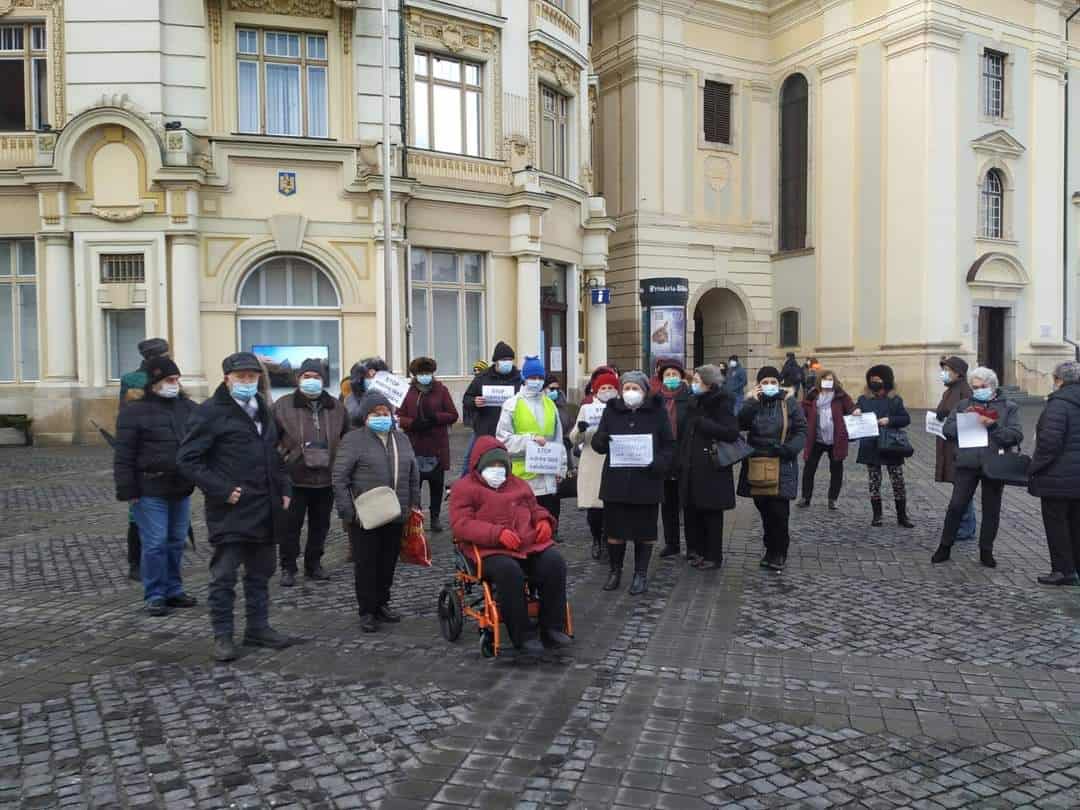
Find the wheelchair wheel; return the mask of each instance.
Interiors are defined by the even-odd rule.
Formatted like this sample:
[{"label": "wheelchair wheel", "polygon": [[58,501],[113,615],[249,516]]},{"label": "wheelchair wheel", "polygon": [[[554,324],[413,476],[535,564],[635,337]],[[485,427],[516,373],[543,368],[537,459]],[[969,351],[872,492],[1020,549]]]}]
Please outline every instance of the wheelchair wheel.
[{"label": "wheelchair wheel", "polygon": [[491,658],[495,657],[494,635],[490,630],[484,630],[481,635],[481,642],[480,647],[481,653],[484,658]]},{"label": "wheelchair wheel", "polygon": [[463,617],[462,608],[455,591],[447,585],[440,593],[438,603],[438,615],[441,633],[446,640],[452,642],[458,640],[463,630]]}]

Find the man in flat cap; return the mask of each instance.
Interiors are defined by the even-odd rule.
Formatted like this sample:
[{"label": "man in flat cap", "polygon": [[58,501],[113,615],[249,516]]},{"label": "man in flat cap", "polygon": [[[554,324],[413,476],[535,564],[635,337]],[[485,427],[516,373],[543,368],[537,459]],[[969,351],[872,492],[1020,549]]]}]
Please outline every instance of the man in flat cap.
[{"label": "man in flat cap", "polygon": [[277,450],[278,432],[271,410],[258,391],[262,368],[256,355],[240,351],[223,360],[224,379],[211,398],[198,407],[188,425],[188,432],[178,452],[178,468],[204,493],[207,525],[214,552],[210,564],[209,604],[214,635],[214,658],[219,661],[233,660],[237,655],[233,637],[233,606],[238,569],[243,565],[246,623],[243,644],[278,649],[289,646],[291,640],[268,625],[268,583],[276,568],[276,539],[286,529],[291,487],[284,463]]}]

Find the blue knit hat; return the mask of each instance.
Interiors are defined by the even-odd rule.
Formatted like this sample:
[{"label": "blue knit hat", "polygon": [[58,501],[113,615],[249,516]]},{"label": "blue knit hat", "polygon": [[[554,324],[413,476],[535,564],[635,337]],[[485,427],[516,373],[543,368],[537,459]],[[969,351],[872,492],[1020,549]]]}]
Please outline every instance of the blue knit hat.
[{"label": "blue knit hat", "polygon": [[533,377],[546,378],[546,371],[542,360],[536,356],[526,356],[521,371],[521,378],[523,381]]}]

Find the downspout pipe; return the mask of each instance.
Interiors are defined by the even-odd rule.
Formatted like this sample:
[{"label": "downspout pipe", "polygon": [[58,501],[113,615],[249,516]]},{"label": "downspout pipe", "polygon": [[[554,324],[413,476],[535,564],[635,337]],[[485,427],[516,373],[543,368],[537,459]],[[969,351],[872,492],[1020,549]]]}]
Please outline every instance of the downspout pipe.
[{"label": "downspout pipe", "polygon": [[1064,77],[1065,96],[1064,101],[1063,187],[1063,314],[1063,340],[1074,348],[1076,360],[1080,362],[1080,345],[1068,336],[1069,312],[1069,242],[1069,216],[1070,210],[1069,177],[1070,94],[1069,89],[1070,76],[1068,62],[1069,25],[1080,12],[1080,5],[1067,18],[1065,22],[1066,62]]}]

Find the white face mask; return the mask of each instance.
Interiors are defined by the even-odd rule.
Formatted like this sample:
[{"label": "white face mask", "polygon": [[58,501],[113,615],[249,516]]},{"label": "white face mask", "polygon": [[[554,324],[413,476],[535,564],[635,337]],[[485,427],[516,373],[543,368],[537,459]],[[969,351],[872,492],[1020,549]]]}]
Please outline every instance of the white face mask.
[{"label": "white face mask", "polygon": [[940,378],[943,384],[947,385],[951,384],[952,380],[952,376],[950,371],[943,369],[940,373]]},{"label": "white face mask", "polygon": [[498,489],[505,483],[507,476],[506,469],[502,466],[497,464],[487,467],[481,471],[481,476],[488,485],[494,489]]},{"label": "white face mask", "polygon": [[631,408],[635,408],[641,405],[644,399],[644,395],[641,391],[634,389],[623,391],[623,399],[627,406]]},{"label": "white face mask", "polygon": [[830,379],[826,379],[821,382],[822,389],[830,390],[834,388],[834,380]]},{"label": "white face mask", "polygon": [[737,367],[737,365],[738,365],[736,361],[729,361],[729,367],[733,369]]},{"label": "white face mask", "polygon": [[604,391],[596,394],[596,398],[601,402],[605,403],[611,400],[617,396],[617,392],[613,391]]},{"label": "white face mask", "polygon": [[170,399],[178,397],[180,389],[179,383],[163,383],[157,390],[157,394],[161,397]]},{"label": "white face mask", "polygon": [[541,392],[544,386],[544,381],[541,379],[529,379],[524,382],[522,391],[528,396],[536,396]]}]

